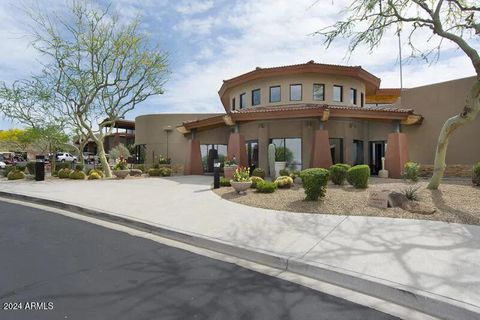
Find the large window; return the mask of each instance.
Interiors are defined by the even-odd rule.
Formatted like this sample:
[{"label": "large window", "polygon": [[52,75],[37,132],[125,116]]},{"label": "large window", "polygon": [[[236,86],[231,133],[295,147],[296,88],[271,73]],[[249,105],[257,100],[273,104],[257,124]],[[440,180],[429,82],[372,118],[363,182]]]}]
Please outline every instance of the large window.
[{"label": "large window", "polygon": [[214,160],[216,159],[223,164],[227,155],[227,145],[221,144],[201,144],[200,146],[203,166],[205,172],[213,172],[213,168]]},{"label": "large window", "polygon": [[330,144],[330,148],[332,160],[334,164],[337,163],[343,163],[343,139],[341,138],[330,138],[329,140]]},{"label": "large window", "polygon": [[313,100],[320,101],[324,101],[325,99],[325,94],[324,96],[325,90],[325,85],[323,84],[313,84]]},{"label": "large window", "polygon": [[338,102],[343,102],[343,86],[335,85],[333,87],[333,101]]},{"label": "large window", "polygon": [[277,139],[271,139],[270,142],[274,144],[276,148],[276,153],[281,157],[280,160],[285,160],[287,163],[287,167],[293,170],[302,170],[302,138],[279,138]]},{"label": "large window", "polygon": [[280,102],[281,100],[281,87],[279,86],[273,86],[271,87],[270,88],[270,97],[269,101],[272,102]]},{"label": "large window", "polygon": [[252,106],[259,105],[261,104],[261,90],[259,89],[254,89],[256,90],[252,90]]},{"label": "large window", "polygon": [[234,97],[232,100],[232,106],[231,110],[234,111],[235,111],[236,104],[236,100]]},{"label": "large window", "polygon": [[290,101],[301,101],[302,99],[302,85],[300,84],[293,84],[291,85],[290,86]]},{"label": "large window", "polygon": [[364,159],[364,145],[362,140],[353,140],[353,157],[354,165],[356,165],[365,164]]},{"label": "large window", "polygon": [[246,106],[246,94],[244,93],[240,95],[240,109],[245,108]]},{"label": "large window", "polygon": [[353,88],[351,88],[350,91],[350,103],[354,105],[358,104],[357,103],[357,90]]}]

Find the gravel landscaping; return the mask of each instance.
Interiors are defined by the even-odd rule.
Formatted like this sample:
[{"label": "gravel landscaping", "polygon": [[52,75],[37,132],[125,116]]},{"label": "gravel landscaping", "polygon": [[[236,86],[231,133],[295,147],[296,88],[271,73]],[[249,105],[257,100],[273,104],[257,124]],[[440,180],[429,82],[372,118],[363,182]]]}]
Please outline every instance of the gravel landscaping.
[{"label": "gravel landscaping", "polygon": [[[399,218],[403,218],[433,220],[458,223],[480,225],[480,188],[473,187],[470,179],[444,180],[439,190],[427,190],[428,180],[421,180],[415,184],[408,183],[401,180],[374,178],[370,178],[369,189],[355,189],[349,185],[337,186],[329,182],[325,198],[317,202],[304,201],[305,196],[303,188],[296,186],[290,189],[279,189],[271,194],[264,194],[258,193],[253,189],[248,190],[246,195],[239,195],[230,187],[223,187],[219,189],[214,189],[215,193],[225,199],[242,204],[257,207],[278,210],[298,212],[330,214],[376,216]],[[412,213],[399,208],[393,208],[381,209],[367,206],[367,202],[369,191],[377,190],[402,191],[412,185],[420,186],[418,194],[421,201],[436,208],[436,212],[431,215],[425,215]]]}]

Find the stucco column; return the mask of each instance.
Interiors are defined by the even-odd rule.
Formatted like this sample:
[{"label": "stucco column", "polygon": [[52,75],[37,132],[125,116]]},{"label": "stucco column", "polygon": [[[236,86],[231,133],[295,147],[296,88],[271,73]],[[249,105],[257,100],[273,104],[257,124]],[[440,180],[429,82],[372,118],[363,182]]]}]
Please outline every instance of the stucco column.
[{"label": "stucco column", "polygon": [[227,155],[229,159],[233,159],[234,156],[236,160],[238,165],[243,167],[247,166],[247,154],[245,140],[244,136],[238,133],[231,133],[229,139],[227,153]]},{"label": "stucco column", "polygon": [[314,130],[314,126],[317,125],[316,120],[310,120],[308,121],[304,121],[302,124],[302,163],[303,169],[311,167],[312,153],[313,147],[312,149],[314,134],[313,136]]},{"label": "stucco column", "polygon": [[389,171],[389,176],[392,178],[401,178],[404,165],[409,159],[409,154],[408,150],[407,137],[405,133],[397,133],[390,133],[388,136],[387,148],[385,158],[385,169]]},{"label": "stucco column", "polygon": [[203,167],[200,148],[200,144],[199,140],[195,139],[189,139],[187,143],[187,148],[185,160],[184,173],[186,175],[203,175]]},{"label": "stucco column", "polygon": [[330,150],[330,145],[329,140],[328,131],[323,129],[319,129],[315,131],[313,143],[311,167],[322,168],[329,168],[332,164],[332,160]]},{"label": "stucco column", "polygon": [[258,153],[259,161],[259,167],[263,169],[267,172],[268,172],[268,147],[269,141],[268,132],[268,128],[266,124],[260,124],[258,130],[258,148],[259,155]]}]

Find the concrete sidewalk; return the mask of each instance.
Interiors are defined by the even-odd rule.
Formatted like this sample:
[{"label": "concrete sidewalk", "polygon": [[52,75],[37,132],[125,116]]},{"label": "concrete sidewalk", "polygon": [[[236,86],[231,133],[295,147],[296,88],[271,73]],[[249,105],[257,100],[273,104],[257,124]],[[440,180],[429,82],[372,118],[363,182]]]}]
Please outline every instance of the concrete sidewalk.
[{"label": "concrete sidewalk", "polygon": [[343,216],[281,212],[244,206],[220,198],[210,190],[211,177],[197,176],[177,176],[179,177],[120,180],[88,181],[0,182],[0,191],[53,200],[107,213],[192,236],[192,244],[203,239],[241,249],[231,253],[248,259],[248,254],[259,253],[251,255],[250,259],[347,287],[402,304],[436,316],[454,319],[480,319],[480,227],[439,222],[353,216]]}]

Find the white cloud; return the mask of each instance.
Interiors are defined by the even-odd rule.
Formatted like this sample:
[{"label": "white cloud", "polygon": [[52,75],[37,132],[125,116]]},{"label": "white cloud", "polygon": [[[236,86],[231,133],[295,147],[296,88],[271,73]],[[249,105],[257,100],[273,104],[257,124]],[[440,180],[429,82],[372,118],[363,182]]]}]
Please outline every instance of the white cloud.
[{"label": "white cloud", "polygon": [[180,3],[175,9],[177,12],[188,15],[195,14],[197,14],[205,12],[212,8],[214,5],[214,1],[212,0],[206,0],[202,1],[198,0],[185,0],[180,2]]}]

